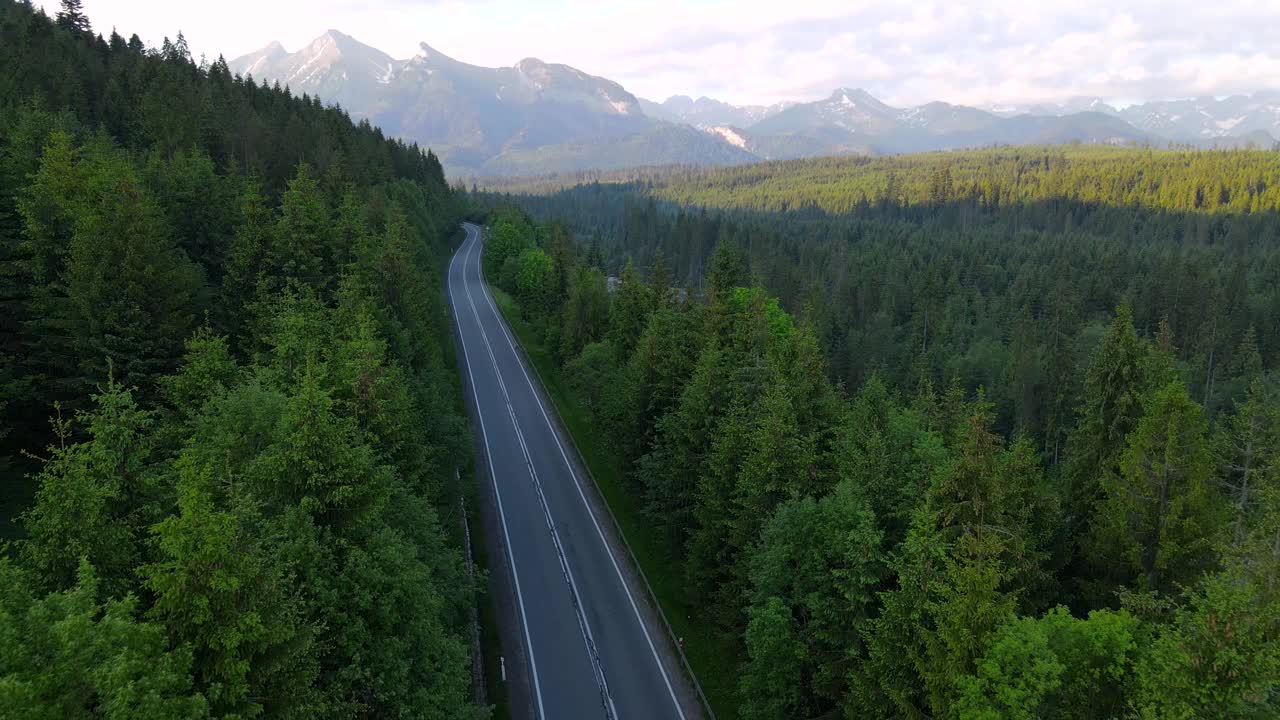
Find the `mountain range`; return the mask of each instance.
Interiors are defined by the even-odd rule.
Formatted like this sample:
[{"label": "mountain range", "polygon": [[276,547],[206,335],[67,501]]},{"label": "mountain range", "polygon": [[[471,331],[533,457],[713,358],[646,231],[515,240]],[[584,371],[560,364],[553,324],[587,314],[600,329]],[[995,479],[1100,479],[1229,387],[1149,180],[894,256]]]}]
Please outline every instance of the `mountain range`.
[{"label": "mountain range", "polygon": [[343,107],[356,119],[367,119],[388,134],[430,146],[455,175],[516,175],[668,164],[731,164],[822,155],[903,153],[996,145],[1081,143],[1271,147],[1280,135],[1280,92],[1264,92],[1243,96],[1148,102],[1118,109],[1098,98],[1073,98],[1059,104],[980,108],[937,102],[906,108],[889,106],[862,89],[840,88],[814,102],[739,106],[704,97],[673,96],[660,103],[638,98],[617,83],[564,65],[527,57],[510,67],[488,68],[457,61],[423,43],[415,56],[401,61],[336,30],[330,30],[293,54],[276,42],[228,63],[235,73],[279,84]]}]

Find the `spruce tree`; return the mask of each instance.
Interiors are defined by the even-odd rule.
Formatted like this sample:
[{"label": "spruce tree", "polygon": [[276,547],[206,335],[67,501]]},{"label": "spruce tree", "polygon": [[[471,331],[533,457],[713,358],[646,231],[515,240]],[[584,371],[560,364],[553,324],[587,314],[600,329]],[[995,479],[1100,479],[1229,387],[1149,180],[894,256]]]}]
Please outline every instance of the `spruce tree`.
[{"label": "spruce tree", "polygon": [[1219,445],[1223,453],[1219,478],[1231,506],[1232,522],[1232,545],[1239,546],[1245,542],[1251,526],[1265,505],[1268,485],[1280,470],[1276,449],[1280,444],[1280,408],[1275,391],[1268,386],[1265,380],[1258,378],[1250,384],[1244,401],[1224,423],[1219,435]]},{"label": "spruce tree", "polygon": [[693,527],[693,502],[706,457],[710,449],[716,424],[726,409],[728,369],[723,364],[724,355],[714,337],[702,350],[688,380],[681,389],[678,403],[661,417],[655,429],[655,438],[651,450],[637,461],[636,474],[645,491],[649,513],[666,528],[674,546],[681,547]]},{"label": "spruce tree", "polygon": [[268,278],[273,289],[281,289],[288,286],[307,287],[317,291],[325,291],[336,276],[336,269],[327,263],[326,252],[332,245],[332,227],[329,208],[310,167],[301,163],[281,199],[279,219],[271,236],[272,243],[267,249]]},{"label": "spruce tree", "polygon": [[[625,461],[633,461],[650,448],[660,419],[664,417],[679,403],[684,386],[693,370],[702,340],[699,330],[697,313],[665,303],[643,319],[643,329],[627,362],[626,383],[623,389],[627,428],[618,443]],[[613,308],[619,304],[615,299]]]},{"label": "spruce tree", "polygon": [[989,405],[979,397],[955,434],[960,440],[957,459],[931,487],[926,505],[948,549],[924,607],[933,619],[932,627],[926,626],[923,637],[928,656],[920,670],[935,714],[947,714],[957,696],[957,679],[973,671],[989,643],[990,635],[1014,615],[1020,596],[1036,569],[1028,552],[1031,532],[1028,523],[1028,503],[1038,472],[1011,472],[1023,464],[1012,459],[991,426],[993,420]]},{"label": "spruce tree", "polygon": [[798,636],[797,622],[792,611],[780,597],[769,597],[765,602],[750,607],[744,639],[751,662],[739,682],[742,717],[752,720],[784,720],[788,718],[813,716],[812,703],[805,684],[806,648]]},{"label": "spruce tree", "polygon": [[756,541],[765,520],[785,498],[807,494],[812,488],[811,478],[816,470],[814,435],[802,431],[798,423],[796,408],[788,388],[779,382],[767,389],[765,394],[751,409],[753,427],[745,441],[745,454],[734,459],[741,464],[736,474],[730,520],[721,540],[737,554],[744,552]]},{"label": "spruce tree", "polygon": [[148,588],[157,596],[150,617],[165,625],[173,638],[196,651],[195,679],[207,696],[215,714],[257,714],[269,702],[275,712],[308,708],[315,699],[311,688],[318,670],[314,655],[315,630],[303,619],[297,597],[278,553],[273,551],[252,531],[254,516],[249,507],[240,502],[227,509],[216,508],[210,489],[215,483],[214,468],[192,455],[179,462],[178,513],[157,524],[154,531],[159,553],[158,561],[144,568]]},{"label": "spruce tree", "polygon": [[265,275],[269,272],[268,255],[275,243],[276,226],[273,213],[262,194],[260,184],[255,179],[247,179],[240,193],[237,223],[227,251],[215,318],[219,328],[226,331],[235,341],[248,340],[242,332],[252,305],[259,300],[259,289],[269,290],[270,282]]},{"label": "spruce tree", "polygon": [[602,338],[608,327],[610,300],[605,287],[605,279],[599,271],[586,266],[577,267],[570,282],[568,295],[562,312],[559,357],[564,361],[570,360],[578,355],[585,346]]},{"label": "spruce tree", "polygon": [[1090,546],[1095,565],[1120,583],[1134,583],[1146,590],[1167,591],[1192,582],[1212,566],[1215,546],[1225,519],[1225,506],[1212,485],[1215,459],[1202,409],[1189,397],[1181,382],[1175,381],[1148,394],[1143,417],[1127,438],[1120,473],[1108,477],[1103,484],[1104,499],[1098,504],[1091,527]]},{"label": "spruce tree", "polygon": [[820,500],[805,496],[786,501],[771,515],[749,560],[751,584],[748,631],[749,643],[753,631],[765,633],[771,609],[780,603],[792,619],[786,645],[800,648],[794,668],[779,668],[780,657],[753,654],[744,668],[742,709],[745,716],[761,716],[753,706],[768,707],[771,701],[758,692],[777,676],[798,678],[801,686],[797,704],[778,717],[813,716],[840,706],[846,699],[848,675],[861,656],[860,630],[874,613],[875,589],[885,571],[879,531],[860,489],[846,481]]},{"label": "spruce tree", "polygon": [[624,269],[619,279],[619,283],[610,304],[608,337],[622,353],[624,357],[630,357],[647,325],[650,317],[657,305],[653,289],[642,281],[634,266],[629,262]]},{"label": "spruce tree", "polygon": [[158,376],[175,368],[183,341],[194,326],[204,288],[200,271],[177,246],[161,213],[121,158],[105,157],[94,164],[92,181],[107,189],[81,209],[67,255],[64,277],[66,300],[54,314],[59,326],[68,334],[73,357],[78,361],[77,375],[72,379],[85,391],[107,380],[109,362],[121,380],[150,393]]},{"label": "spruce tree", "polygon": [[1122,304],[1091,357],[1078,405],[1076,426],[1068,437],[1067,454],[1064,470],[1066,485],[1063,494],[1063,535],[1072,545],[1067,552],[1069,572],[1073,580],[1089,596],[1091,602],[1104,602],[1100,596],[1110,591],[1110,586],[1097,587],[1086,565],[1088,528],[1102,494],[1104,484],[1113,481],[1120,471],[1120,459],[1129,433],[1135,428],[1143,413],[1142,399],[1147,390],[1150,351],[1133,326],[1132,311],[1129,305]]},{"label": "spruce tree", "polygon": [[102,601],[104,590],[91,563],[80,561],[73,587],[46,595],[32,590],[42,584],[13,565],[9,558],[0,558],[0,665],[4,689],[0,693],[0,715],[9,718],[99,717],[108,720],[160,720],[207,717],[209,709],[205,696],[193,688],[191,648],[173,647],[162,625],[139,619],[139,600],[134,595]]},{"label": "spruce tree", "polygon": [[61,0],[60,9],[56,17],[59,25],[70,30],[83,33],[91,33],[91,25],[84,13],[82,0]]},{"label": "spruce tree", "polygon": [[68,590],[75,584],[82,560],[94,565],[97,581],[106,593],[118,597],[138,587],[137,566],[145,557],[145,536],[150,522],[162,511],[155,505],[162,500],[158,480],[148,466],[153,445],[147,434],[155,415],[140,409],[128,390],[110,379],[93,401],[93,410],[77,413],[76,421],[88,434],[83,442],[73,442],[70,419],[54,418],[56,443],[48,449],[49,456],[35,479],[38,484],[36,504],[23,518],[29,536],[19,547],[19,554],[49,590]]}]

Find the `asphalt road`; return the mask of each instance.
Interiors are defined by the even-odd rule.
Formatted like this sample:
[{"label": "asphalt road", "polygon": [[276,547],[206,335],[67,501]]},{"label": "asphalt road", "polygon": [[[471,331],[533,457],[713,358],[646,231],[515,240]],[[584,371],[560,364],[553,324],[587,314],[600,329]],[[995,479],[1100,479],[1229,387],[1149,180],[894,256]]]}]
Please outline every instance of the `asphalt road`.
[{"label": "asphalt road", "polygon": [[499,541],[510,576],[516,631],[525,661],[518,670],[508,660],[507,671],[526,674],[530,707],[537,718],[678,718],[694,718],[682,677],[672,669],[667,638],[653,627],[652,615],[618,551],[611,527],[592,499],[594,490],[569,456],[572,452],[535,387],[536,378],[524,365],[513,338],[485,285],[480,268],[482,242],[479,227],[466,224],[466,240],[450,261],[448,289],[461,346],[462,373],[469,389],[479,453],[488,471],[479,476],[490,485],[497,509]]}]

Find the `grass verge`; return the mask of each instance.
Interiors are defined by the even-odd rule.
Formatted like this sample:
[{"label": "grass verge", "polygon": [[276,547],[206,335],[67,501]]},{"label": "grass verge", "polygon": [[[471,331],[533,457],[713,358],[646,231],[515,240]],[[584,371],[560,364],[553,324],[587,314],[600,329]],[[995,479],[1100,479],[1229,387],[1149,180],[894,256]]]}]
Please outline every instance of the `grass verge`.
[{"label": "grass verge", "polygon": [[[492,718],[511,718],[506,680],[502,677],[501,659],[502,652],[500,635],[497,622],[497,611],[493,593],[489,559],[483,535],[483,526],[476,493],[471,491],[468,506],[468,517],[472,532],[472,553],[480,579],[481,594],[477,599],[477,605],[487,701],[494,711]],[[476,488],[474,472],[469,469],[464,475],[471,483],[472,490]]]},{"label": "grass verge", "polygon": [[608,440],[591,422],[590,413],[568,385],[536,327],[525,321],[515,300],[507,293],[491,285],[491,291],[509,325],[515,333],[585,461],[600,491],[613,513],[624,536],[675,633],[683,639],[684,652],[718,720],[732,720],[738,716],[736,692],[739,645],[735,638],[725,636],[710,622],[699,619],[696,607],[689,602],[684,591],[683,571],[677,559],[672,557],[662,533],[643,513],[639,502],[625,484],[620,460],[610,448]]}]

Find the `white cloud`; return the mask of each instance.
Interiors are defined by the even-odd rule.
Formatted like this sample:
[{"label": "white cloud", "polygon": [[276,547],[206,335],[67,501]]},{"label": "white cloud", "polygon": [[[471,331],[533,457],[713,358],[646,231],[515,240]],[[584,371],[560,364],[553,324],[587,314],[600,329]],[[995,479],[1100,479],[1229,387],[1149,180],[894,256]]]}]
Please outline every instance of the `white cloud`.
[{"label": "white cloud", "polygon": [[506,66],[527,55],[564,63],[617,80],[637,95],[660,99],[675,93],[710,96],[740,103],[821,97],[837,86],[864,87],[889,102],[905,105],[938,99],[954,102],[991,103],[1053,100],[1075,95],[1148,98],[1243,92],[1280,86],[1280,49],[1270,32],[1280,25],[1280,5],[1256,0],[1175,1],[1145,0],[1050,2],[1043,0],[989,0],[979,3],[875,3],[864,0],[697,0],[618,1],[548,0],[532,3],[515,0],[225,0],[219,3],[85,0],[86,10],[97,29],[139,33],[150,45],[183,30],[195,54],[235,56],[277,40],[295,50],[331,26],[400,58],[413,54],[420,40],[465,62]]}]

